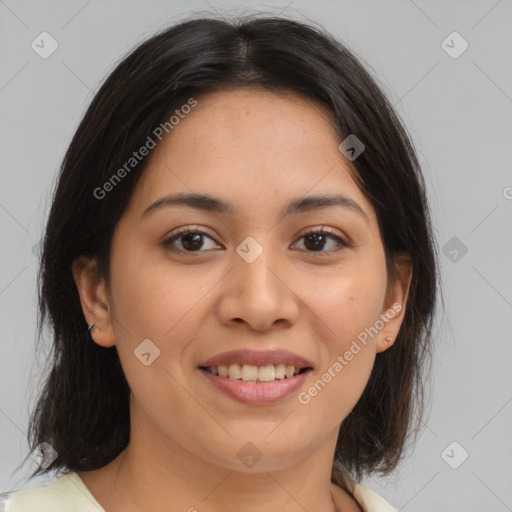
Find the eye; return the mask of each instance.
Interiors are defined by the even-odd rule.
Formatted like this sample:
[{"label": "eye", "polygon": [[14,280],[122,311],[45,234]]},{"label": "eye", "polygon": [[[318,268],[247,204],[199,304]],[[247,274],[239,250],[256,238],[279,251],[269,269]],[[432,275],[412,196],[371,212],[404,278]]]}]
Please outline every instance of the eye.
[{"label": "eye", "polygon": [[342,248],[350,247],[350,245],[338,236],[333,234],[328,228],[322,228],[317,230],[311,230],[305,233],[301,236],[300,240],[304,240],[303,244],[306,248],[307,252],[320,253],[321,256],[326,255],[338,252],[342,249],[328,251],[324,251],[325,247],[329,245],[328,241],[334,241],[334,247],[338,246]]},{"label": "eye", "polygon": [[[198,228],[192,228],[186,227],[181,229],[167,238],[162,242],[162,246],[177,252],[204,252],[199,250],[204,248],[205,245],[204,240],[205,237],[214,242],[213,238],[206,232]],[[219,246],[215,243],[213,248],[218,248]],[[180,247],[176,247],[176,242],[179,242]]]},{"label": "eye", "polygon": [[[162,242],[162,246],[171,250],[178,252],[186,252],[190,253],[197,252],[206,252],[205,248],[204,237],[208,238],[214,246],[206,249],[221,248],[207,232],[199,228],[195,228],[185,227],[172,234]],[[327,251],[323,250],[330,245],[329,244],[343,248],[351,246],[338,236],[325,227],[317,230],[311,230],[305,233],[301,236],[300,240],[304,240],[303,244],[307,252],[318,253],[322,256],[338,252],[342,249]]]}]

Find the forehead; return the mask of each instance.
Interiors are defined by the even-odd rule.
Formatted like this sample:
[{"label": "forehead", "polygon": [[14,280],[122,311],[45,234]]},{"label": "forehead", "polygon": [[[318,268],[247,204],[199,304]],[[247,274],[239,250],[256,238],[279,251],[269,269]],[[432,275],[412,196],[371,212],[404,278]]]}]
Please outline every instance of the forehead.
[{"label": "forehead", "polygon": [[[179,125],[169,134],[167,147],[173,148],[177,145],[184,145],[183,150],[196,150],[204,155],[206,151],[212,152],[218,157],[228,157],[259,155],[258,161],[280,153],[288,158],[290,148],[303,153],[308,149],[328,147],[335,143],[339,137],[332,123],[329,113],[325,107],[310,99],[283,92],[277,93],[246,88],[225,91],[209,92],[197,98],[197,105],[190,114],[180,121]],[[258,153],[262,149],[266,149],[265,154]]]},{"label": "forehead", "polygon": [[301,196],[340,193],[355,199],[372,218],[373,207],[358,188],[350,174],[350,164],[338,149],[340,138],[325,107],[312,100],[289,93],[277,93],[243,88],[227,91],[210,92],[196,97],[197,105],[187,114],[181,116],[179,121],[151,153],[149,164],[138,184],[134,200],[146,203],[166,193],[176,192],[209,194],[225,198],[234,203],[238,200],[240,205],[284,203]]}]

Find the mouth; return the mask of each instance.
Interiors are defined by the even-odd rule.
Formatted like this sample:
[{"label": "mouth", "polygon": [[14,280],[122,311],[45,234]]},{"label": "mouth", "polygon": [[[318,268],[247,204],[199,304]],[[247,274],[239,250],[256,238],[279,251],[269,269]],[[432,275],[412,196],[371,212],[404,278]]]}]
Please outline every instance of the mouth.
[{"label": "mouth", "polygon": [[218,355],[198,365],[199,372],[205,377],[205,381],[216,391],[220,391],[230,398],[246,404],[255,405],[264,405],[280,401],[292,395],[302,387],[309,374],[314,370],[313,365],[307,360],[293,353],[281,350],[265,351],[239,350]]},{"label": "mouth", "polygon": [[263,384],[292,378],[312,370],[312,367],[296,367],[293,365],[287,365],[283,363],[258,366],[255,365],[234,363],[229,365],[209,366],[199,366],[200,370],[210,373],[212,375],[253,384]]}]

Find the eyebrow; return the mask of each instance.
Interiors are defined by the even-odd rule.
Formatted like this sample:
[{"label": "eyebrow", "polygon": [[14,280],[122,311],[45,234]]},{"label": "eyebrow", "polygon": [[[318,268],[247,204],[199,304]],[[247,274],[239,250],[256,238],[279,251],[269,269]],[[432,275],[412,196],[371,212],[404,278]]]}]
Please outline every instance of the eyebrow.
[{"label": "eyebrow", "polygon": [[[160,198],[148,206],[140,216],[145,217],[152,212],[167,207],[171,207],[177,205],[198,209],[203,211],[221,214],[232,214],[236,211],[232,204],[217,198],[208,195],[192,193],[186,194],[173,194]],[[362,217],[369,225],[369,219],[367,214],[360,205],[353,200],[340,194],[333,195],[309,196],[294,200],[283,207],[282,214],[283,217],[298,214],[317,209],[336,206],[340,206],[356,213]]]}]

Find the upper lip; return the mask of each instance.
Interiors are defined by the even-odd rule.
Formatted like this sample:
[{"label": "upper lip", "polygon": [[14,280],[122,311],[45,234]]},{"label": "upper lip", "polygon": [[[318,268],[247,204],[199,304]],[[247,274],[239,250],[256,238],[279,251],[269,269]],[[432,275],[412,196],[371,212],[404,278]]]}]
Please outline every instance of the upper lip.
[{"label": "upper lip", "polygon": [[259,366],[263,366],[273,364],[279,364],[292,365],[299,369],[309,367],[313,367],[312,363],[306,359],[298,355],[286,350],[259,350],[259,351],[247,349],[235,350],[222,353],[200,363],[199,366],[204,367],[209,367],[228,366],[231,364],[243,364]]}]

